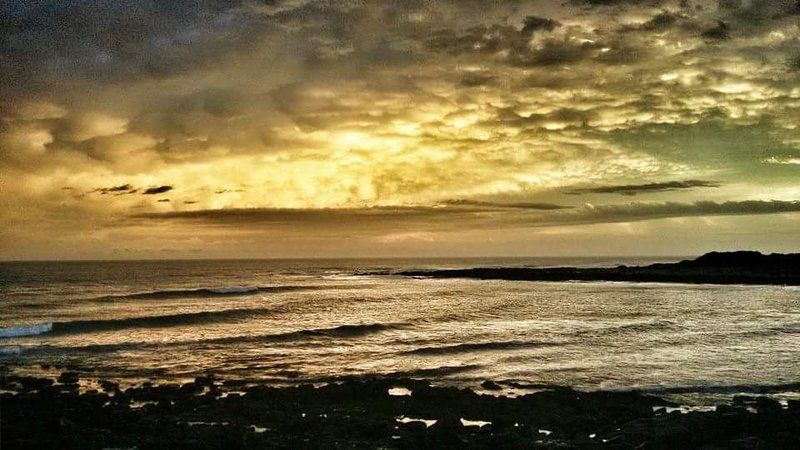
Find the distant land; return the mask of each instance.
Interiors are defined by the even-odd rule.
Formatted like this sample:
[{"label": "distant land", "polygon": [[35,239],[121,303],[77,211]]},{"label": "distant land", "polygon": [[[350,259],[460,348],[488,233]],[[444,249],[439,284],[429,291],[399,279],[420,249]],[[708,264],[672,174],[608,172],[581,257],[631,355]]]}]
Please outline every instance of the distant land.
[{"label": "distant land", "polygon": [[630,266],[620,265],[615,267],[597,268],[564,267],[550,268],[491,267],[481,268],[437,270],[415,270],[399,272],[399,275],[408,276],[438,278],[460,278],[535,281],[616,281],[715,284],[780,285],[800,286],[800,253],[782,254],[764,254],[754,251],[737,251],[735,252],[711,252],[692,260],[686,260],[674,263],[660,263],[643,266]]}]

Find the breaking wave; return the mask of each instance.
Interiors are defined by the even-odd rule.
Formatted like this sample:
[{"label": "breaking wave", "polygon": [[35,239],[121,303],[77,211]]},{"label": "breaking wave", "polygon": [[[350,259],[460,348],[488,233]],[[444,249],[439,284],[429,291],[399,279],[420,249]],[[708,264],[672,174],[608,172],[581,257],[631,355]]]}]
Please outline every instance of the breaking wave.
[{"label": "breaking wave", "polygon": [[195,340],[172,341],[168,343],[134,342],[63,347],[49,345],[41,347],[37,351],[46,352],[111,352],[136,348],[148,348],[153,347],[164,348],[168,346],[180,346],[184,345],[199,346],[259,343],[268,344],[301,341],[306,339],[323,338],[352,338],[359,337],[399,328],[403,324],[372,323],[374,324],[349,324],[328,328],[306,329],[281,333],[234,336]]},{"label": "breaking wave", "polygon": [[0,338],[22,337],[23,336],[37,335],[49,332],[53,329],[53,323],[47,322],[49,323],[42,323],[36,324],[15,326],[3,328],[0,328]]},{"label": "breaking wave", "polygon": [[5,328],[0,329],[0,338],[28,336],[48,333],[54,335],[63,335],[102,331],[114,331],[132,328],[158,328],[209,323],[224,321],[244,319],[276,312],[279,308],[252,308],[250,309],[233,309],[214,311],[207,311],[167,315],[147,316],[119,319],[97,320],[82,320],[63,322],[45,323]]},{"label": "breaking wave", "polygon": [[247,295],[257,293],[277,293],[301,290],[320,289],[316,286],[289,285],[285,286],[235,286],[208,288],[189,289],[177,290],[159,290],[135,293],[114,295],[108,295],[95,298],[94,300],[103,301],[133,299],[145,300],[150,299],[168,299],[199,298],[232,296]]},{"label": "breaking wave", "polygon": [[329,328],[306,329],[282,333],[250,336],[236,336],[205,340],[201,343],[208,344],[223,344],[253,342],[284,342],[301,340],[311,338],[351,338],[374,334],[389,330],[401,328],[403,324],[385,323],[372,323],[370,324],[347,324]]}]

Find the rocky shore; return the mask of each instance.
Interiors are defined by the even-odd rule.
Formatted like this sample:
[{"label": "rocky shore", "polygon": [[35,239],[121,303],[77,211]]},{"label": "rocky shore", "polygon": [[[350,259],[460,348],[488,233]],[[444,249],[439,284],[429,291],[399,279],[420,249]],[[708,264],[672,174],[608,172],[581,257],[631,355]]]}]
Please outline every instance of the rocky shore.
[{"label": "rocky shore", "polygon": [[621,266],[604,268],[583,268],[569,267],[547,268],[482,268],[424,271],[420,270],[404,271],[398,275],[437,278],[463,278],[531,281],[616,281],[639,282],[665,282],[707,284],[800,285],[800,254],[773,254],[765,255],[758,252],[741,251],[739,252],[712,252],[695,259],[672,263],[662,263],[643,266]]},{"label": "rocky shore", "polygon": [[733,403],[699,411],[679,411],[667,400],[634,392],[581,392],[562,387],[540,386],[541,391],[515,397],[504,396],[510,384],[487,381],[482,386],[482,395],[467,389],[431,386],[427,381],[407,379],[345,379],[315,386],[274,387],[256,382],[219,380],[207,375],[183,384],[144,384],[124,389],[114,382],[86,379],[76,372],[63,372],[57,379],[4,375],[0,381],[0,448],[15,448],[321,448],[342,447],[381,448],[677,448],[800,448],[800,400],[783,404],[766,397],[734,397]]}]

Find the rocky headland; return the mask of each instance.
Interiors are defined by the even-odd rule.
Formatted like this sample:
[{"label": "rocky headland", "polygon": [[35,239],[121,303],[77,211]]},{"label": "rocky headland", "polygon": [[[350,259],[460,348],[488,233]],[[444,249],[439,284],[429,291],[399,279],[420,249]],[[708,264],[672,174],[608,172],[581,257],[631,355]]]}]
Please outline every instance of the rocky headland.
[{"label": "rocky headland", "polygon": [[737,252],[711,252],[694,259],[671,263],[660,263],[643,266],[594,267],[590,268],[570,267],[538,268],[516,267],[495,267],[443,270],[412,270],[399,272],[398,275],[437,278],[460,278],[535,281],[607,281],[715,284],[778,285],[800,285],[800,253],[788,254],[763,254],[752,251],[739,251]]}]

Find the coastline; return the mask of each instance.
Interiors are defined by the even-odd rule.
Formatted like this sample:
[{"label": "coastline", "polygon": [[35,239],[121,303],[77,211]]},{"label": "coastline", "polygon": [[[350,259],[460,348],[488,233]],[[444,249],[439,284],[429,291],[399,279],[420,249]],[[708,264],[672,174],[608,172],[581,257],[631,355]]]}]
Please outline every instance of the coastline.
[{"label": "coastline", "polygon": [[431,448],[474,447],[541,448],[797,448],[800,444],[800,400],[790,400],[785,404],[762,396],[736,396],[730,404],[684,410],[664,398],[636,392],[580,392],[567,387],[543,386],[539,392],[513,397],[503,396],[500,384],[488,380],[481,385],[485,392],[431,385],[430,381],[404,378],[374,378],[342,379],[323,384],[276,387],[255,381],[223,380],[205,375],[185,384],[144,384],[124,389],[112,381],[87,379],[77,372],[63,372],[57,379],[3,375],[0,384],[2,447],[25,448],[59,447],[64,448],[271,448],[308,447]]},{"label": "coastline", "polygon": [[686,260],[675,263],[659,263],[643,266],[630,266],[620,265],[615,267],[595,268],[567,267],[543,268],[495,267],[461,269],[431,270],[411,270],[398,272],[396,275],[427,278],[463,278],[487,280],[530,281],[600,281],[740,285],[775,285],[800,286],[800,254],[774,254],[766,255],[756,252],[711,252],[692,260]]}]

